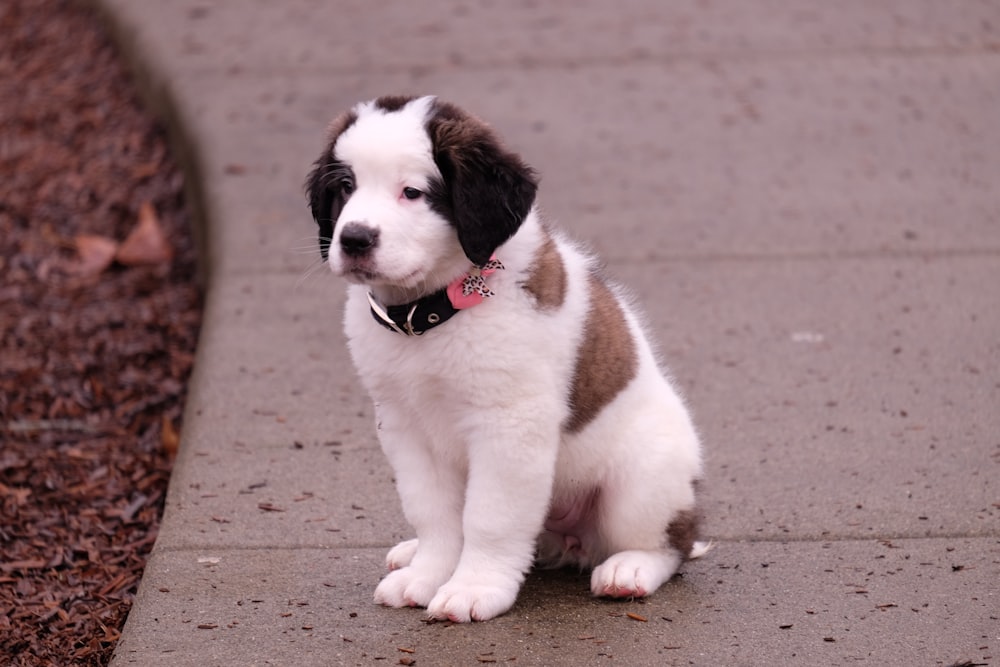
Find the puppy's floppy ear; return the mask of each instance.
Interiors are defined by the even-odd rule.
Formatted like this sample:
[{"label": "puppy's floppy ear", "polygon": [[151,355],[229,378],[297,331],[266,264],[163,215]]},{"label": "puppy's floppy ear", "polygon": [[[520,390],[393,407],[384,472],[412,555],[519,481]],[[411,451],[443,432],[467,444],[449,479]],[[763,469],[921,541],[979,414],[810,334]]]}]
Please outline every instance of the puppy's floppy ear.
[{"label": "puppy's floppy ear", "polygon": [[333,152],[337,139],[358,117],[353,110],[342,114],[329,125],[327,146],[315,163],[305,182],[304,188],[312,216],[319,227],[319,242],[322,258],[327,259],[333,233],[333,228],[345,200],[339,182],[348,168],[334,158]]},{"label": "puppy's floppy ear", "polygon": [[477,266],[485,264],[497,248],[513,236],[531,209],[537,189],[537,180],[533,171],[515,154],[505,149],[490,128],[480,121],[448,103],[436,102],[426,123],[433,145],[433,156],[445,182],[432,187],[430,203],[455,225],[459,241],[466,256]]},{"label": "puppy's floppy ear", "polygon": [[334,219],[333,203],[334,199],[334,193],[326,187],[324,175],[331,165],[330,152],[327,148],[314,164],[314,167],[306,178],[305,187],[306,196],[312,217],[319,227],[319,244],[322,257],[326,260],[332,239]]}]

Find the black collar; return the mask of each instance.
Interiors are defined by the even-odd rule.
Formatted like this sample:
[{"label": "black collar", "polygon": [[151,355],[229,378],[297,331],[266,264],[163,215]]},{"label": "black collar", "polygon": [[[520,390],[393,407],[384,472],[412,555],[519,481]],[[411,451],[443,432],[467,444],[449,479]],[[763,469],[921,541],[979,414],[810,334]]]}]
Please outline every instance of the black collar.
[{"label": "black collar", "polygon": [[372,315],[377,322],[389,330],[409,336],[418,336],[450,319],[458,310],[452,304],[447,293],[447,287],[407,304],[391,306],[382,306],[371,291],[367,293]]}]

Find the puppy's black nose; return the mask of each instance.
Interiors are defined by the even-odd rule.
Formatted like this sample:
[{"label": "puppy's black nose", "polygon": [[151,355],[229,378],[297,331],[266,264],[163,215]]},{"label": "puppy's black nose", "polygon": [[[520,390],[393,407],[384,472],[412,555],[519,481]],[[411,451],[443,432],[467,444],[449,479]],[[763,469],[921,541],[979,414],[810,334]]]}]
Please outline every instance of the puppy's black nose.
[{"label": "puppy's black nose", "polygon": [[340,243],[342,251],[347,255],[353,257],[359,257],[369,252],[377,246],[380,231],[356,222],[352,222],[347,224],[343,229],[340,236]]}]

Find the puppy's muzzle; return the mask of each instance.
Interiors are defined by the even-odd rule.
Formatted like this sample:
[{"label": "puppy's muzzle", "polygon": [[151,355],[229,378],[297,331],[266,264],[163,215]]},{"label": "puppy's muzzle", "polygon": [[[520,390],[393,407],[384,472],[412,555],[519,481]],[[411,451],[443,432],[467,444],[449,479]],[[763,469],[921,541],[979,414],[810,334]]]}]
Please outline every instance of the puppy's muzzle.
[{"label": "puppy's muzzle", "polygon": [[359,258],[369,254],[377,247],[379,240],[379,230],[357,222],[351,222],[344,227],[340,236],[340,244],[342,252],[347,256],[353,258]]}]

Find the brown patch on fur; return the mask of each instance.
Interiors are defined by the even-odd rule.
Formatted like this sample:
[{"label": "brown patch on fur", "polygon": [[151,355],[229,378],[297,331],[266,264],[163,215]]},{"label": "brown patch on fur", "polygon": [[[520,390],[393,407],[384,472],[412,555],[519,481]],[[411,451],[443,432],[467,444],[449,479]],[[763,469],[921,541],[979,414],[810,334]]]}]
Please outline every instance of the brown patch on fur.
[{"label": "brown patch on fur", "polygon": [[578,354],[570,398],[571,414],[563,428],[570,433],[578,432],[598,415],[631,380],[636,374],[638,363],[635,344],[620,305],[611,290],[598,278],[592,275],[588,282],[590,290],[591,301],[583,338]]},{"label": "brown patch on fur", "polygon": [[416,98],[412,96],[396,95],[385,95],[376,99],[374,102],[375,107],[391,113],[397,111],[405,106]]},{"label": "brown patch on fur", "polygon": [[327,129],[327,136],[331,151],[337,138],[349,127],[357,120],[357,115],[353,110],[349,110],[342,113],[333,120],[329,125]]},{"label": "brown patch on fur", "polygon": [[455,172],[460,172],[466,169],[469,162],[478,159],[492,151],[503,151],[499,138],[488,124],[471,114],[451,103],[435,100],[428,122],[428,131],[432,139],[435,160],[441,167],[441,162]]},{"label": "brown patch on fur", "polygon": [[555,242],[551,236],[546,236],[545,242],[539,249],[532,265],[530,275],[522,287],[534,297],[538,308],[543,310],[559,308],[565,299],[567,284],[567,275],[562,259]]},{"label": "brown patch on fur", "polygon": [[700,516],[695,510],[682,510],[676,515],[667,528],[667,532],[670,546],[679,551],[685,559],[689,556],[699,535]]}]

